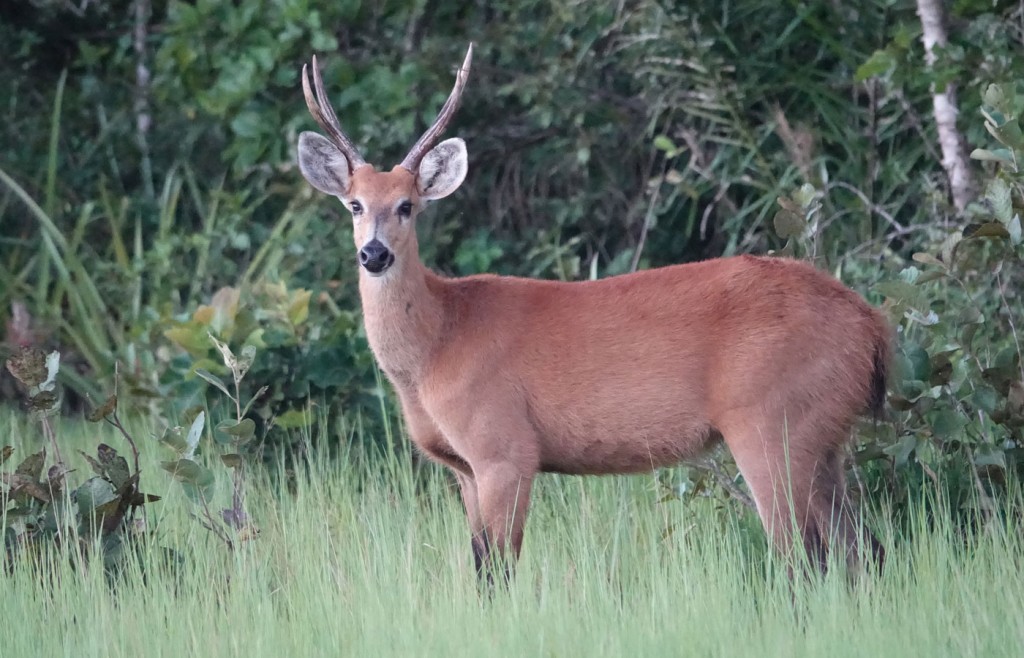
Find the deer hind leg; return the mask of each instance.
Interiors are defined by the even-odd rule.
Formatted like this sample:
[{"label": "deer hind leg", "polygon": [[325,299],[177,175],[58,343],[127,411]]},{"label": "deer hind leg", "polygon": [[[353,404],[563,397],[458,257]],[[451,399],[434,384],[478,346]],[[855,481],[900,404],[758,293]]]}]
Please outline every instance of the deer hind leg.
[{"label": "deer hind leg", "polygon": [[793,558],[796,550],[802,547],[811,564],[824,569],[827,549],[812,512],[816,459],[814,452],[801,448],[802,442],[780,423],[750,423],[722,430],[723,437],[751,491],[762,523],[775,549],[786,558]]},{"label": "deer hind leg", "polygon": [[880,569],[884,561],[884,548],[874,535],[863,525],[849,496],[845,480],[844,456],[841,449],[836,448],[820,462],[821,466],[816,478],[814,496],[812,504],[812,514],[820,535],[825,538],[830,549],[837,552],[836,558],[844,559],[851,576],[861,574],[863,558],[870,557]]}]

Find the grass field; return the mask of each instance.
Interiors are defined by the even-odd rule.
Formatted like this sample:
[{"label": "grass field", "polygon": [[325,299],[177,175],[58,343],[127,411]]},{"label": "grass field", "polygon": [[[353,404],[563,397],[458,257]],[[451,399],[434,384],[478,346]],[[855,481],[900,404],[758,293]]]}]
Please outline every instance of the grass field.
[{"label": "grass field", "polygon": [[[395,458],[373,474],[354,459],[331,462],[318,459],[289,487],[264,481],[253,489],[249,508],[263,532],[233,554],[187,515],[187,501],[156,461],[166,457],[144,431],[137,432],[143,444],[143,490],[164,496],[147,514],[161,544],[181,552],[184,568],[133,570],[113,589],[98,570],[61,568],[45,581],[21,565],[0,585],[0,655],[5,656],[490,656],[1020,656],[1024,651],[1024,556],[1019,525],[998,525],[966,542],[942,521],[927,526],[923,512],[909,521],[915,532],[898,534],[882,515],[879,524],[890,554],[885,573],[851,588],[837,571],[822,580],[789,582],[785,570],[767,550],[761,528],[750,514],[729,513],[710,502],[658,502],[662,494],[651,477],[587,478],[543,477],[531,516],[524,553],[512,586],[488,598],[479,595],[457,493],[438,470],[416,478],[407,460]],[[66,453],[104,441],[121,446],[110,428],[64,422],[57,428]],[[39,448],[22,425],[6,416],[0,423],[22,455]],[[141,562],[156,565],[156,553]]]}]

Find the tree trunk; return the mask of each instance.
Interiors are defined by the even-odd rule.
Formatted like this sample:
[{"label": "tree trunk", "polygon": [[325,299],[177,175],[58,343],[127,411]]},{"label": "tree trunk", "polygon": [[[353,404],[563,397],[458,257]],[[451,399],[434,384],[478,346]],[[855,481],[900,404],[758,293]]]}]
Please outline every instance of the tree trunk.
[{"label": "tree trunk", "polygon": [[[958,211],[962,211],[972,199],[974,186],[969,165],[965,141],[955,125],[958,112],[955,86],[951,83],[941,92],[933,88],[933,101],[934,113],[942,156],[942,163],[949,180],[953,202]],[[923,42],[926,54],[926,62],[929,67],[933,66],[936,59],[934,48],[946,46],[948,42],[943,11],[942,0],[917,0],[917,7],[923,30]]]}]

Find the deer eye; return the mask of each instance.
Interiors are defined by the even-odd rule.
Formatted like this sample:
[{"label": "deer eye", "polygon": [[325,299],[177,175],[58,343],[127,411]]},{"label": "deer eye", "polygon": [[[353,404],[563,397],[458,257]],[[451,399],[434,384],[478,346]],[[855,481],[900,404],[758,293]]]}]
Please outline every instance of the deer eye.
[{"label": "deer eye", "polygon": [[398,208],[398,214],[403,217],[409,217],[411,213],[412,209],[412,203],[409,201],[403,201]]},{"label": "deer eye", "polygon": [[355,215],[361,214],[363,210],[362,204],[357,201],[352,201],[349,205],[351,212]]}]

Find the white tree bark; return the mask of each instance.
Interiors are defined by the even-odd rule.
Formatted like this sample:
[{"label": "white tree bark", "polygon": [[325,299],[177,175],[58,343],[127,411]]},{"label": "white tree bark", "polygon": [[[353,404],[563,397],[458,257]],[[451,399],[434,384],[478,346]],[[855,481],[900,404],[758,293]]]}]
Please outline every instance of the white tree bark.
[{"label": "white tree bark", "polygon": [[[958,211],[962,211],[973,197],[974,185],[970,169],[965,141],[955,125],[958,112],[955,86],[949,83],[944,91],[938,92],[933,87],[933,102],[934,114],[942,156],[942,165],[948,176],[953,202]],[[926,61],[929,67],[934,65],[936,58],[934,48],[946,46],[948,42],[943,10],[942,0],[917,0],[918,15],[921,21],[923,32],[922,39],[926,54]]]}]

